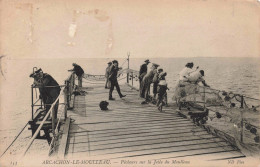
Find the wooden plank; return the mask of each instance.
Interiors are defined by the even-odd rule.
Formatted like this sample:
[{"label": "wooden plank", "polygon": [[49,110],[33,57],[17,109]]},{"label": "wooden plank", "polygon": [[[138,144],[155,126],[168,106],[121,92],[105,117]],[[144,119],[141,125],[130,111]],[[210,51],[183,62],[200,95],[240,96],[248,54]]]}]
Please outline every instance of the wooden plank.
[{"label": "wooden plank", "polygon": [[[192,140],[188,141],[174,142],[169,142],[165,143],[161,142],[150,144],[138,146],[124,147],[110,147],[106,148],[106,147],[99,148],[99,149],[94,147],[92,148],[91,149],[91,155],[102,155],[116,153],[132,152],[141,151],[145,152],[147,150],[152,150],[163,149],[173,147],[183,147],[191,145],[210,144],[215,143],[225,145],[227,145],[227,143],[221,139],[215,138],[217,139],[211,140],[206,139],[191,141]],[[77,151],[85,151],[84,148],[80,147],[78,147]]]},{"label": "wooden plank", "polygon": [[[177,142],[188,141],[192,141],[196,142],[196,140],[209,139],[217,138],[210,135],[204,135],[203,138],[201,138],[197,136],[192,136],[191,134],[188,136],[182,135],[184,136],[170,137],[173,135],[169,134],[166,134],[168,135],[155,136],[151,137],[144,137],[137,139],[125,139],[124,141],[120,140],[115,140],[107,141],[105,140],[101,141],[97,141],[95,142],[90,140],[91,147],[96,149],[98,148],[125,147],[139,146],[146,145],[154,144],[159,143],[166,143]],[[76,141],[75,139],[74,143],[70,143],[76,145],[81,145],[82,143],[86,143],[86,141]]]},{"label": "wooden plank", "polygon": [[64,158],[67,146],[68,137],[70,124],[70,117],[67,117],[67,118],[64,125],[63,133],[60,143],[58,150],[58,152],[57,156],[60,158]]},{"label": "wooden plank", "polygon": [[[89,134],[83,136],[79,136],[75,138],[76,140],[76,142],[84,142],[84,140],[85,136],[88,136],[90,139],[91,143],[95,142],[93,143],[104,141],[117,141],[122,142],[131,140],[132,141],[141,139],[145,140],[144,139],[154,138],[154,139],[158,136],[163,137],[161,136],[175,138],[187,136],[188,137],[192,135],[192,132],[183,133],[181,132],[162,132],[164,133],[157,132],[153,132],[149,133],[149,132],[147,133],[140,133],[129,135],[121,135],[113,136],[115,135],[100,137],[93,135]],[[207,135],[207,132],[203,131],[199,131],[195,134],[198,135]]]},{"label": "wooden plank", "polygon": [[245,155],[238,151],[229,151],[231,152],[226,152],[218,153],[210,154],[205,157],[205,155],[195,155],[194,158],[203,158],[205,160],[212,160],[210,161],[223,160],[231,159],[240,158],[244,158],[245,156]]},{"label": "wooden plank", "polygon": [[[204,152],[204,150],[208,150],[212,151],[220,149],[224,151],[226,149],[233,150],[231,146],[222,142],[223,146],[219,145],[215,143],[198,144],[182,146],[183,147],[168,147],[155,149],[151,149],[135,151],[124,152],[116,153],[110,153],[105,155],[107,159],[108,158],[122,158],[139,156],[156,155],[163,156],[174,155],[179,155],[183,153],[184,151],[183,155],[189,151],[196,151],[197,153]],[[103,154],[95,154],[97,155],[92,155],[95,156],[99,156]],[[225,147],[225,149],[221,148],[224,147]]]},{"label": "wooden plank", "polygon": [[210,147],[206,146],[198,149],[193,149],[186,150],[174,151],[164,152],[148,154],[130,155],[124,155],[126,156],[119,155],[116,157],[111,156],[111,159],[131,158],[143,157],[141,158],[145,159],[165,159],[174,158],[189,157],[193,157],[197,155],[202,155],[207,156],[213,153],[218,153],[223,152],[221,153],[233,151],[235,150],[231,147],[225,147],[225,149],[221,147],[217,146]]},{"label": "wooden plank", "polygon": [[[176,132],[177,129],[181,129],[184,131],[181,131],[182,133],[187,131],[191,132],[191,130],[195,132],[197,131],[201,131],[204,129],[198,128],[194,129],[194,130],[190,129],[189,124],[181,124],[186,127],[175,127],[173,130],[173,127],[168,125],[164,125],[154,126],[153,128],[147,127],[131,127],[123,129],[106,129],[98,131],[84,131],[80,133],[74,133],[75,134],[81,135],[85,135],[87,133],[94,135],[96,135],[100,137],[104,135],[111,135],[112,132],[114,134],[112,135],[116,135],[123,134],[121,135],[134,133],[147,132],[162,131],[163,128],[164,130],[165,131],[169,131]],[[73,134],[73,133],[71,133],[69,134]],[[193,128],[193,125],[192,126]]]},{"label": "wooden plank", "polygon": [[[73,126],[71,132],[70,130],[70,134],[75,133],[80,133],[94,131],[102,131],[109,130],[112,134],[114,131],[127,130],[125,131],[130,130],[133,128],[137,128],[138,130],[138,127],[134,125],[126,125],[122,123],[120,124],[116,123],[118,124],[109,124],[109,127],[107,123],[105,126],[101,124],[95,125],[84,126],[78,125]],[[139,125],[140,129],[144,128],[145,129],[150,128],[148,127],[160,128],[158,127],[163,128],[169,126],[167,127],[172,127],[172,129],[178,128],[182,128],[185,129],[185,127],[190,128],[194,127],[194,129],[196,129],[194,125],[188,124],[183,123],[183,124],[176,125],[158,124],[151,124],[141,127],[140,126],[142,125]],[[117,129],[116,128],[116,127],[122,127]],[[110,129],[104,129],[108,127]]]},{"label": "wooden plank", "polygon": [[[164,125],[167,126],[167,125],[174,128],[176,127],[191,126],[195,127],[195,125],[190,122],[177,121],[173,121],[151,122],[147,122],[133,123],[129,123],[125,121],[117,122],[112,121],[110,122],[101,122],[92,124],[84,123],[80,123],[75,125],[82,127],[84,130],[86,126],[90,131],[92,128],[92,127],[97,130],[98,129],[104,129],[108,127],[111,129],[124,129],[130,127],[128,128],[141,127],[145,127],[160,126]],[[74,132],[73,129],[69,132],[73,133]],[[119,124],[120,126],[120,127],[118,126]],[[101,128],[98,128],[99,127]]]}]

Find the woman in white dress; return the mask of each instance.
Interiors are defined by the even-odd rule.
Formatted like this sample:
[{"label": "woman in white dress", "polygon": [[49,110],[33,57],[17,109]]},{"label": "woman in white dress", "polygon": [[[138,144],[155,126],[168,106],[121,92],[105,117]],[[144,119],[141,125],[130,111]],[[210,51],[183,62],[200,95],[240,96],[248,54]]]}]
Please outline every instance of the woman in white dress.
[{"label": "woman in white dress", "polygon": [[191,74],[195,72],[199,67],[198,65],[196,69],[196,70],[192,70],[193,66],[194,66],[193,62],[186,64],[184,69],[179,73],[179,81],[177,82],[173,97],[173,101],[176,101],[177,105],[180,106],[179,103],[181,98],[185,97],[189,91],[193,86],[188,83],[188,79]]}]

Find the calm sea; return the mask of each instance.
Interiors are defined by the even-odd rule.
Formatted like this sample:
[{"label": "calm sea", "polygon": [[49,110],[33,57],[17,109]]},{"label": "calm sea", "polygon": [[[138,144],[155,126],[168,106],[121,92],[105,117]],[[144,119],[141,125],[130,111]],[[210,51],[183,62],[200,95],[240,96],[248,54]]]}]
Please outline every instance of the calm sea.
[{"label": "calm sea", "polygon": [[[31,115],[30,107],[31,99],[31,91],[30,86],[34,80],[29,77],[33,67],[42,68],[44,72],[51,74],[58,82],[59,84],[63,84],[69,73],[67,70],[72,68],[72,63],[74,62],[78,64],[89,74],[103,74],[107,65],[107,62],[114,59],[110,59],[103,58],[101,59],[44,59],[8,60],[4,63],[3,70],[5,73],[5,80],[1,84],[1,104],[2,108],[0,114],[0,120],[1,124],[0,129],[0,140],[1,144],[0,153],[4,150],[21,129],[27,122]],[[256,98],[260,98],[260,58],[154,58],[149,61],[159,64],[168,74],[166,79],[170,88],[169,94],[171,94],[178,78],[178,74],[184,67],[187,62],[194,62],[194,67],[198,66],[205,71],[205,77],[206,81],[212,88],[234,92],[247,95]],[[27,132],[22,135],[18,140],[19,146],[13,149],[14,154],[16,149],[21,149],[26,143],[24,142],[29,140],[31,133],[26,129]],[[139,69],[144,60],[140,58],[130,58],[130,68],[137,70]],[[43,150],[47,148],[47,141],[36,141],[37,145],[32,148],[35,150],[41,149]],[[126,59],[119,59],[119,65],[123,65],[123,69],[127,67]]]}]

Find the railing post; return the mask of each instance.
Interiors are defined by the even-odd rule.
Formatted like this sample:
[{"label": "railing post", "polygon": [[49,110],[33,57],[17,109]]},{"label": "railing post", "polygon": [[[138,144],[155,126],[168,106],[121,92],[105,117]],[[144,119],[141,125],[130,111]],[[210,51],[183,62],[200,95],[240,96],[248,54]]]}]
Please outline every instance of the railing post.
[{"label": "railing post", "polygon": [[132,85],[133,87],[133,72],[131,72]]},{"label": "railing post", "polygon": [[73,73],[72,76],[72,88],[74,88],[75,82],[75,73]]},{"label": "railing post", "polygon": [[128,59],[127,57],[128,65],[127,78],[127,83],[129,83],[129,59],[130,53],[129,52],[127,53]]},{"label": "railing post", "polygon": [[52,128],[53,136],[55,136],[55,120],[56,122],[55,118],[56,120],[55,115],[55,111],[54,110],[56,103],[53,108],[52,106],[51,114],[52,112]]},{"label": "railing post", "polygon": [[67,81],[65,81],[65,85],[64,94],[64,117],[65,121],[67,117],[67,90],[66,89],[67,85]]},{"label": "railing post", "polygon": [[244,98],[245,97],[241,96],[241,108],[240,106],[241,110],[240,108],[241,116],[241,130],[240,135],[241,141],[243,144],[243,110],[242,110],[244,107],[243,108],[244,104]]},{"label": "railing post", "polygon": [[70,107],[70,91],[71,87],[70,89],[71,83],[70,82],[72,81],[66,81],[66,88],[65,89],[67,93],[66,94],[67,105],[69,109]]},{"label": "railing post", "polygon": [[204,101],[203,99],[204,103],[204,105],[203,108],[204,106],[204,111],[206,111],[206,106],[205,102],[206,104],[206,99],[205,86],[203,88],[203,95]]},{"label": "railing post", "polygon": [[31,104],[32,112],[31,111],[32,121],[33,119],[33,114],[34,106],[34,102],[33,97],[34,99],[33,94],[33,84],[31,87],[31,98],[32,106]]}]

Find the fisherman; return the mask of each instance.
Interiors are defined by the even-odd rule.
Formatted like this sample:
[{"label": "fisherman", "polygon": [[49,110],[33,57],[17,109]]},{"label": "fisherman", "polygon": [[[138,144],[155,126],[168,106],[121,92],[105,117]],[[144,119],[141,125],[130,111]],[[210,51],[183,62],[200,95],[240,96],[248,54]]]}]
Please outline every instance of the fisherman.
[{"label": "fisherman", "polygon": [[[51,106],[55,101],[59,95],[61,90],[59,85],[55,79],[50,75],[46,73],[43,73],[42,69],[40,69],[36,71],[32,74],[29,76],[32,77],[35,79],[34,85],[35,83],[35,86],[39,87],[40,93],[41,93],[41,97],[45,106],[46,112],[48,112]],[[52,119],[57,119],[57,115],[59,103],[59,100],[58,100],[54,107],[54,118]]]},{"label": "fisherman", "polygon": [[29,76],[32,78],[34,78],[34,82],[33,85],[34,87],[38,87],[40,95],[39,96],[39,97],[42,101],[44,105],[45,106],[47,98],[47,94],[45,93],[44,88],[40,87],[37,86],[39,85],[41,81],[38,73],[42,72],[41,67],[40,69],[36,71]]},{"label": "fisherman", "polygon": [[143,88],[141,93],[142,93],[143,96],[144,94],[145,101],[141,103],[143,104],[147,104],[149,100],[150,85],[152,82],[154,76],[157,71],[157,67],[160,65],[153,63],[152,68],[151,66],[151,71],[148,72],[144,77],[142,81],[142,86]]},{"label": "fisherman", "polygon": [[120,97],[121,98],[126,96],[127,95],[122,95],[117,79],[118,71],[122,69],[123,68],[119,68],[118,66],[118,62],[119,61],[116,60],[112,61],[112,65],[111,65],[109,74],[108,78],[111,83],[111,85],[109,93],[109,100],[116,100],[112,97],[112,93],[114,89],[115,86]]},{"label": "fisherman", "polygon": [[111,65],[112,65],[112,62],[109,62],[107,63],[108,65],[105,72],[106,81],[105,85],[105,89],[109,89],[111,85],[111,84],[108,78]]},{"label": "fisherman", "polygon": [[141,65],[139,73],[139,85],[140,97],[143,97],[144,99],[144,94],[141,93],[143,88],[141,83],[142,83],[143,78],[147,73],[147,67],[150,62],[148,58],[147,60],[144,61],[145,63]]},{"label": "fisherman", "polygon": [[157,89],[159,81],[159,76],[162,71],[163,73],[163,69],[161,68],[160,67],[154,75],[152,83],[153,81],[153,96],[154,94],[153,98],[156,99],[157,91]]},{"label": "fisherman", "polygon": [[[158,77],[160,81],[159,80],[158,87],[158,99],[157,104],[158,110],[162,112],[162,106],[166,105],[167,103],[167,89],[169,90],[168,86],[167,88],[167,83],[165,77],[167,74],[166,72],[162,72],[158,75],[160,76]],[[165,100],[164,102],[164,98],[166,98]]]},{"label": "fisherman", "polygon": [[75,72],[76,76],[77,74],[78,80],[78,85],[80,89],[82,86],[82,79],[84,75],[84,71],[80,66],[75,63],[71,64],[75,67],[74,68],[70,70],[67,71],[71,71]]}]

